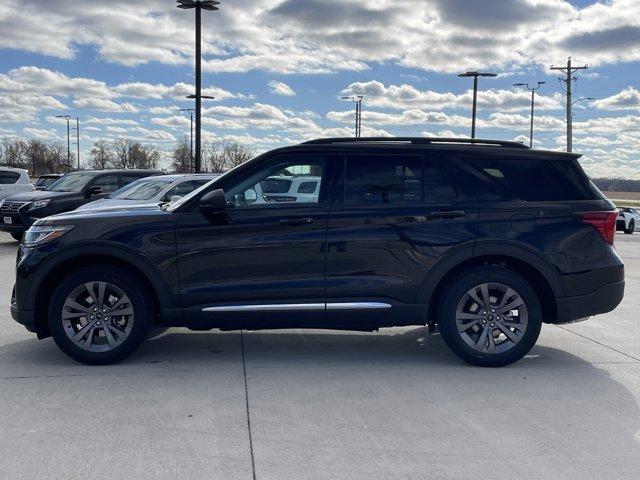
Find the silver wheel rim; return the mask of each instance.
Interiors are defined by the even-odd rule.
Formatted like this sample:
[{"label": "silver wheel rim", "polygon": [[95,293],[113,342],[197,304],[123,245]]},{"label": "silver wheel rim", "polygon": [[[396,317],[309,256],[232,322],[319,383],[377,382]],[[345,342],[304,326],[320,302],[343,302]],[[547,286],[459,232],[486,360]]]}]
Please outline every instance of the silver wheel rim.
[{"label": "silver wheel rim", "polygon": [[510,287],[496,283],[485,283],[471,289],[461,298],[456,311],[456,326],[459,334],[466,345],[478,352],[485,354],[500,354],[512,349],[520,342],[526,332],[528,321],[527,309],[524,301],[518,293]]},{"label": "silver wheel rim", "polygon": [[91,352],[104,352],[112,350],[121,345],[129,335],[133,327],[134,317],[133,307],[129,298],[119,287],[107,282],[96,281],[83,284],[72,291],[65,301],[62,310],[62,322],[64,330],[69,339],[78,347]]}]

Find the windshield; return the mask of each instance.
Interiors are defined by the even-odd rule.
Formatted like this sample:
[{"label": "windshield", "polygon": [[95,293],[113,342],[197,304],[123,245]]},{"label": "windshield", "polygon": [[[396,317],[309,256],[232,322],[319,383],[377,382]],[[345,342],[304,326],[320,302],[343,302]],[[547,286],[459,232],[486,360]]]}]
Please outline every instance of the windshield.
[{"label": "windshield", "polygon": [[64,192],[79,192],[97,175],[93,172],[79,172],[77,173],[72,173],[64,176],[46,188],[47,191]]},{"label": "windshield", "polygon": [[171,184],[173,180],[159,179],[150,179],[147,178],[135,181],[111,194],[108,198],[112,199],[131,200],[148,200],[152,199],[161,193],[166,186]]}]

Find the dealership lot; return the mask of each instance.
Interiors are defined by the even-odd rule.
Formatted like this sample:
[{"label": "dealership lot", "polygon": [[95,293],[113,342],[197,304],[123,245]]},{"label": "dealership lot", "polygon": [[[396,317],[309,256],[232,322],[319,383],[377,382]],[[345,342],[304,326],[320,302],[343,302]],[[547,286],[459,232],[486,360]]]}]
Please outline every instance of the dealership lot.
[{"label": "dealership lot", "polygon": [[504,369],[483,369],[466,366],[448,351],[438,336],[426,337],[424,328],[395,328],[376,333],[292,331],[228,333],[197,333],[174,329],[150,341],[126,363],[108,367],[89,367],[74,363],[58,350],[51,339],[38,341],[9,317],[9,300],[17,245],[4,233],[0,238],[0,478],[17,479],[133,478],[138,479],[352,479],[605,478],[636,479],[640,468],[640,236],[616,235],[617,247],[627,266],[626,300],[615,312],[565,327],[545,326],[537,346],[520,362]]}]

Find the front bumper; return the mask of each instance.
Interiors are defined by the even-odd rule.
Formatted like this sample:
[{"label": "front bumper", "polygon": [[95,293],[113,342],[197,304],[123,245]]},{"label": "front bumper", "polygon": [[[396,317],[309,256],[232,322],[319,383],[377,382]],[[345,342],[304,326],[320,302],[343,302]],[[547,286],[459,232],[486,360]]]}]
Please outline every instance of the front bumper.
[{"label": "front bumper", "polygon": [[35,311],[29,311],[19,310],[14,304],[10,308],[12,318],[18,323],[22,325],[30,332],[34,333],[38,333],[38,331],[35,320]]},{"label": "front bumper", "polygon": [[621,302],[624,296],[625,284],[624,280],[603,285],[591,293],[576,296],[561,298],[557,298],[557,302],[558,314],[556,323],[571,323],[588,317],[613,311]]},{"label": "front bumper", "polygon": [[[38,220],[38,218],[29,217],[22,215],[0,215],[0,231],[12,233],[23,233],[30,228],[30,226]],[[11,224],[4,223],[4,216],[9,216],[12,220]]]}]

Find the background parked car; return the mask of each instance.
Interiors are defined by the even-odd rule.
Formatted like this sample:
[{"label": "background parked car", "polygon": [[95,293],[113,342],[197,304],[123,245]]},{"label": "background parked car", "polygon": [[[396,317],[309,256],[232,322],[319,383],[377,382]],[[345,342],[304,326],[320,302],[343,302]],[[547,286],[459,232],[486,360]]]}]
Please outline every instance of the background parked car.
[{"label": "background parked car", "polygon": [[255,188],[247,190],[244,194],[246,202],[260,204],[271,203],[294,202],[314,202],[318,199],[320,190],[321,178],[317,176],[307,175],[300,175],[290,176],[283,175],[279,176],[272,176],[255,185]]},{"label": "background parked car", "polygon": [[33,184],[36,190],[43,190],[45,189],[56,181],[64,175],[62,174],[46,174],[40,176]]},{"label": "background parked car", "polygon": [[617,219],[616,226],[616,231],[624,231],[625,234],[633,234],[636,228],[640,227],[640,212],[634,208],[628,207],[620,207]]},{"label": "background parked car", "polygon": [[94,201],[81,206],[76,210],[91,210],[137,206],[144,204],[156,204],[174,201],[190,193],[201,186],[220,176],[220,174],[182,174],[178,175],[167,175],[144,178],[133,182],[123,187],[105,198]]},{"label": "background parked car", "polygon": [[42,191],[30,191],[26,193],[8,196],[0,203],[0,230],[10,233],[14,239],[18,240],[22,238],[23,233],[38,219],[56,214],[73,210],[89,201],[105,197],[123,186],[141,178],[156,175],[162,175],[163,172],[156,170],[101,170],[99,171],[84,171],[67,174]]},{"label": "background parked car", "polygon": [[0,199],[4,198],[4,197],[20,193],[31,192],[35,189],[31,183],[27,170],[7,167],[2,167],[0,170]]}]

